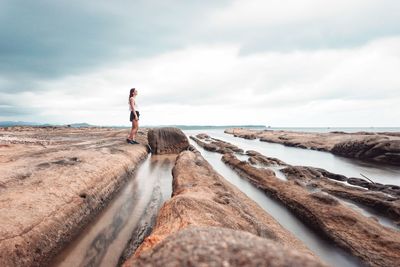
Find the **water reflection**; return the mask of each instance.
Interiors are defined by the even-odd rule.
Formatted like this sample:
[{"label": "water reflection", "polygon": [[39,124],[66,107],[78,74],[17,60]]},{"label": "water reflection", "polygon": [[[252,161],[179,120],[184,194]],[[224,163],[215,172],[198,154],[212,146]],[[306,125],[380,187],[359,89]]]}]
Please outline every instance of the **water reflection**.
[{"label": "water reflection", "polygon": [[[149,157],[143,162],[134,176],[125,183],[120,191],[104,210],[80,233],[78,237],[69,244],[53,261],[50,266],[103,266],[108,267],[117,266],[119,259],[132,235],[143,223],[141,220],[149,207],[149,203],[155,203],[154,199],[161,199],[156,203],[161,203],[171,196],[172,188],[171,190],[172,178],[171,172],[175,159],[175,155],[162,155]],[[155,190],[158,186],[161,190]],[[154,212],[158,211],[159,205]]]},{"label": "water reflection", "polygon": [[376,219],[381,225],[391,228],[395,230],[400,230],[400,229],[399,225],[397,225],[391,220],[379,214],[374,210],[369,207],[366,206],[359,203],[356,203],[350,200],[340,198],[340,201],[349,207],[365,216],[366,217],[372,217]]},{"label": "water reflection", "polygon": [[386,184],[391,184],[400,185],[400,166],[384,165],[336,156],[330,153],[326,152],[290,147],[279,144],[264,142],[257,140],[251,140],[235,137],[232,135],[226,134],[221,130],[194,130],[192,131],[184,131],[190,135],[205,132],[212,136],[234,144],[245,150],[255,150],[267,156],[278,158],[292,165],[312,166],[322,168],[334,173],[342,174],[348,177],[357,177],[362,178],[360,172],[375,182]]},{"label": "water reflection", "polygon": [[[235,172],[221,161],[221,154],[207,151],[200,147],[192,140],[190,140],[191,144],[195,146],[201,153],[206,160],[212,165],[215,170],[230,182],[240,189],[244,193],[256,202],[261,207],[272,216],[285,228],[294,234],[299,239],[305,243],[309,248],[325,262],[332,266],[362,266],[358,259],[346,253],[341,249],[336,247],[331,241],[326,240],[314,232],[288,210],[284,205],[269,197],[262,191],[246,180],[242,178]],[[184,131],[188,134],[193,134],[192,131]],[[213,133],[206,132],[213,136]]]}]

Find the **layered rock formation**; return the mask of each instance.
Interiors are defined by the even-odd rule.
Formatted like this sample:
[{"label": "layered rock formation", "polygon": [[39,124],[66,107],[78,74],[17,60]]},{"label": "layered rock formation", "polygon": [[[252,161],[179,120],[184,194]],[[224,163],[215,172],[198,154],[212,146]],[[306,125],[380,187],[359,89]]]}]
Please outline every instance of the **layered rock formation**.
[{"label": "layered rock formation", "polygon": [[[0,129],[0,162],[1,166],[0,183],[0,266],[43,266],[91,220],[108,202],[126,180],[131,178],[136,167],[147,155],[146,147],[142,145],[130,145],[125,142],[127,131],[108,128],[83,128],[49,127],[13,127]],[[139,142],[146,143],[146,131],[140,130],[138,137]]]},{"label": "layered rock formation", "polygon": [[[145,239],[132,258],[127,261],[124,266],[146,265],[151,266],[173,266],[182,262],[197,265],[204,263],[210,266],[220,266],[231,262],[235,266],[240,266],[245,263],[256,263],[261,262],[265,265],[286,262],[293,262],[289,259],[292,255],[306,265],[323,265],[303,243],[298,240],[253,201],[217,173],[213,169],[198,152],[184,151],[178,157],[173,172],[173,197],[164,204],[159,213],[156,225],[151,235]],[[276,254],[270,258],[265,256],[282,249],[282,253]],[[192,228],[186,231],[182,231],[189,226],[202,228]],[[226,251],[217,251],[213,249],[224,248]],[[243,254],[236,254],[240,252],[236,249],[243,249]],[[203,255],[208,255],[213,258],[203,258]],[[255,255],[265,255],[257,259]],[[237,253],[231,253],[231,248]],[[210,255],[209,250],[215,251]],[[286,254],[289,250],[294,252]],[[228,250],[228,244],[232,246]],[[222,255],[226,258],[218,258]]]},{"label": "layered rock formation", "polygon": [[[362,182],[353,178],[350,179],[342,175],[331,173],[323,169],[299,166],[291,166],[278,159],[265,156],[255,151],[247,151],[248,159],[244,161],[239,160],[233,152],[224,154],[222,160],[242,177],[248,180],[267,194],[280,201],[303,221],[352,254],[360,258],[368,266],[394,266],[400,259],[400,232],[382,226],[373,217],[369,218],[354,210],[330,195],[339,196],[368,206],[398,222],[399,218],[399,199],[397,195],[397,191],[387,187],[386,194],[380,192],[370,191],[360,188],[348,186],[343,183],[350,180],[351,183]],[[269,166],[278,166],[284,168],[280,171],[286,174],[287,182],[277,178]]]},{"label": "layered rock formation", "polygon": [[190,226],[169,236],[164,240],[158,244],[150,251],[139,256],[133,266],[208,266],[212,267],[227,266],[268,266],[272,267],[293,266],[322,266],[322,264],[309,255],[297,251],[286,247],[279,246],[274,242],[265,238],[261,238],[243,231],[239,231],[220,227],[196,227]]},{"label": "layered rock formation", "polygon": [[395,266],[400,260],[400,234],[398,231],[383,227],[373,219],[365,217],[352,209],[342,204],[336,199],[327,194],[320,192],[309,193],[306,189],[292,182],[283,181],[263,170],[255,167],[244,161],[240,161],[232,154],[225,154],[222,160],[240,174],[269,195],[277,199],[294,212],[298,217],[311,226],[317,231],[322,233],[338,245],[358,257],[366,264],[372,266]]},{"label": "layered rock formation", "polygon": [[198,145],[202,146],[206,150],[223,154],[228,153],[234,152],[243,153],[243,149],[241,149],[234,145],[224,141],[214,138],[212,138],[205,134],[199,134],[195,136],[197,137],[191,136],[190,137],[191,139],[195,141]]},{"label": "layered rock formation", "polygon": [[[249,150],[245,153],[248,157],[248,162],[255,166],[264,167],[280,167],[280,171],[285,174],[286,178],[313,191],[320,190],[329,193],[338,197],[356,202],[372,209],[378,214],[380,214],[393,220],[394,224],[400,225],[400,187],[393,185],[388,185],[370,182],[364,179],[358,178],[349,178],[343,175],[330,172],[320,168],[300,166],[291,166],[279,159],[263,155],[257,151]],[[234,146],[238,151],[242,151],[238,147],[228,143],[213,144],[211,150],[209,144],[200,140],[207,138],[211,141],[211,137],[205,137],[205,134],[200,134],[195,138],[191,137],[199,145],[207,150],[225,154],[222,152],[232,153],[232,150],[226,150],[227,146]],[[273,171],[269,169],[259,169],[263,172],[273,174]],[[336,181],[346,182],[351,185],[356,185],[367,189],[350,186]]]},{"label": "layered rock formation", "polygon": [[334,174],[322,169],[318,168],[299,166],[290,166],[281,170],[289,180],[295,181],[299,184],[313,191],[320,190],[344,199],[347,199],[359,203],[372,209],[378,214],[380,214],[392,220],[396,224],[400,226],[400,200],[399,191],[391,189],[391,186],[382,185],[379,187],[380,191],[374,187],[369,190],[344,184],[334,180],[345,181],[351,184],[355,184],[353,180],[362,180],[365,187],[369,186],[371,183],[359,178],[348,178],[342,175]]},{"label": "layered rock formation", "polygon": [[246,155],[250,156],[249,157],[249,162],[255,165],[274,166],[285,166],[289,165],[279,159],[271,157],[268,157],[256,151],[250,150],[248,151],[246,151]]},{"label": "layered rock formation", "polygon": [[365,132],[351,133],[338,132],[324,133],[297,132],[285,131],[255,130],[239,128],[225,130],[225,133],[231,134],[235,136],[250,139],[259,139],[263,141],[283,144],[284,145],[302,148],[326,151],[331,152],[337,155],[388,164],[400,165],[400,133],[369,133]]},{"label": "layered rock formation", "polygon": [[153,153],[156,154],[177,154],[184,150],[188,149],[189,145],[189,142],[186,136],[180,129],[171,127],[164,127],[160,128],[156,128],[148,130],[148,141]]}]

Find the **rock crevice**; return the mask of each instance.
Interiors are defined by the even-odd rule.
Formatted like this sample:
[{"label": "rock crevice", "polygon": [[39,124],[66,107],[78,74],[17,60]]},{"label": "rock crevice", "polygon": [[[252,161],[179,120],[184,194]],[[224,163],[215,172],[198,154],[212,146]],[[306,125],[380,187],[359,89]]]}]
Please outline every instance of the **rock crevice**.
[{"label": "rock crevice", "polygon": [[[228,232],[245,231],[250,235],[269,242],[275,246],[289,248],[309,259],[312,264],[318,265],[322,264],[312,252],[300,241],[284,228],[260,207],[235,187],[228,182],[213,169],[198,152],[184,151],[178,156],[173,171],[173,197],[163,205],[159,213],[155,227],[150,236],[145,239],[132,258],[126,262],[124,266],[133,266],[148,262],[155,264],[159,262],[157,250],[163,250],[162,255],[171,255],[171,257],[162,259],[164,261],[185,260],[190,261],[195,259],[189,255],[183,256],[182,260],[171,248],[168,244],[175,238],[176,234],[182,234],[185,241],[200,247],[207,246],[207,243],[197,241],[200,237],[193,238],[189,235],[185,236],[182,231],[189,227],[200,227],[212,230],[211,228],[224,229]],[[235,254],[226,254],[226,261],[231,257],[234,262]],[[207,241],[218,244],[220,240],[213,239]],[[263,257],[262,262],[268,263],[270,259]],[[256,247],[251,247],[255,252],[260,250]],[[230,240],[233,236],[225,236]],[[196,263],[202,263],[198,259]]]},{"label": "rock crevice", "polygon": [[309,149],[326,151],[341,156],[358,159],[399,166],[400,164],[400,133],[369,133],[365,132],[349,133],[339,132],[321,133],[301,132],[283,131],[261,130],[255,130],[239,128],[233,128],[231,129],[226,129],[225,133],[231,134],[237,137],[248,139],[258,139],[262,141],[282,144],[288,146]]}]

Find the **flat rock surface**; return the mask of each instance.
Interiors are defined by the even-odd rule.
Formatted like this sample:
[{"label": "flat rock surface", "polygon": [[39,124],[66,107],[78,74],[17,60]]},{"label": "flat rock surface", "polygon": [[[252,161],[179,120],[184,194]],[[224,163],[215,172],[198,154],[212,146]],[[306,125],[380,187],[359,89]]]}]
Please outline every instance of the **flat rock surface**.
[{"label": "flat rock surface", "polygon": [[225,133],[248,139],[259,139],[262,141],[277,143],[289,146],[317,150],[327,151],[341,156],[366,160],[382,163],[396,165],[400,165],[400,133],[377,133],[361,132],[353,133],[337,132],[323,133],[301,132],[283,131],[261,130],[255,130],[240,128],[234,128],[230,129],[226,129]]},{"label": "flat rock surface", "polygon": [[[131,176],[137,166],[147,155],[146,145],[136,145],[126,144],[127,129],[98,128],[34,127],[10,127],[0,129],[0,266],[42,266],[53,256],[69,241],[102,209],[118,190],[121,185]],[[140,130],[137,141],[147,145],[146,130]]]}]

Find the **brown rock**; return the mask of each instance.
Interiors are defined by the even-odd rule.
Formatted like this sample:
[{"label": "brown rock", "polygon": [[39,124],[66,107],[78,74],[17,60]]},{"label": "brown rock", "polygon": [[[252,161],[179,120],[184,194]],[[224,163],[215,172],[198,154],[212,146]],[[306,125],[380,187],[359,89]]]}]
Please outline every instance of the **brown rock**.
[{"label": "brown rock", "polygon": [[[227,142],[215,138],[211,138],[209,137],[208,139],[193,137],[195,136],[190,136],[191,139],[195,141],[198,145],[205,149],[209,151],[215,152],[223,154],[228,153],[238,152],[239,153],[243,153],[243,150],[236,146]],[[202,137],[201,134],[200,137]],[[212,140],[210,141],[207,140]]]},{"label": "brown rock", "polygon": [[329,196],[307,192],[304,188],[290,182],[283,181],[272,175],[267,174],[245,162],[239,160],[232,154],[224,154],[223,161],[234,169],[238,174],[247,179],[273,197],[277,199],[294,212],[298,217],[341,247],[358,257],[366,264],[370,266],[396,266],[400,260],[400,234],[398,231],[383,227],[373,219],[367,218],[348,207],[341,204],[334,200]]},{"label": "brown rock", "polygon": [[[26,127],[10,127],[6,133],[0,131],[0,143],[8,145],[0,147],[0,266],[44,266],[67,243],[78,234],[81,229],[103,208],[114,195],[125,181],[132,176],[135,169],[142,160],[147,156],[146,147],[141,145],[130,145],[125,142],[127,131],[108,128],[86,128],[50,127],[46,128]],[[140,142],[145,143],[145,132],[141,130],[138,136]]]},{"label": "brown rock", "polygon": [[361,187],[368,188],[368,187],[370,183],[370,182],[364,179],[359,178],[355,178],[351,177],[353,178],[348,178],[347,182],[352,185],[356,185]]},{"label": "brown rock", "polygon": [[148,141],[151,148],[154,154],[178,154],[182,151],[188,149],[189,145],[189,142],[186,136],[180,129],[171,127],[165,127],[161,128],[153,128],[148,131]]},{"label": "brown rock", "polygon": [[191,226],[171,235],[157,245],[151,250],[141,255],[137,259],[133,264],[133,266],[207,266],[268,266],[272,267],[291,266],[325,266],[321,262],[317,261],[314,257],[280,245],[273,241],[244,232],[220,227],[195,227]]},{"label": "brown rock", "polygon": [[339,143],[334,146],[331,151],[335,154],[347,157],[352,157],[367,160],[371,160],[377,162],[399,165],[400,163],[400,140],[388,140],[387,141],[388,137],[384,138],[376,138],[361,140],[351,140]]},{"label": "brown rock", "polygon": [[[385,192],[387,194],[383,194],[379,192],[373,192],[364,189],[346,185],[346,184],[337,182],[332,179],[336,175],[320,168],[297,166],[291,166],[282,170],[288,179],[294,181],[300,181],[305,185],[314,189],[318,188],[323,191],[333,195],[359,203],[371,208],[376,212],[393,220],[396,224],[400,225],[400,200],[397,196],[396,191],[392,190],[389,185],[378,185],[367,182],[366,180],[358,178],[347,178],[350,184],[362,186],[368,188],[371,190],[379,190]],[[377,188],[372,188],[373,184]]]},{"label": "brown rock", "polygon": [[351,134],[342,132],[318,133],[283,131],[264,131],[239,128],[227,129],[224,132],[235,136],[248,139],[249,134],[254,136],[262,141],[282,144],[288,146],[331,152],[337,155],[388,164],[400,165],[400,133],[370,133],[360,132]]},{"label": "brown rock", "polygon": [[258,164],[266,166],[286,166],[288,165],[284,162],[276,158],[270,157],[265,156],[258,152],[252,150],[246,151],[246,154],[250,156],[248,161],[254,164]]},{"label": "brown rock", "polygon": [[[152,249],[169,236],[189,226],[194,226],[207,227],[212,226],[244,231],[269,240],[277,244],[288,247],[300,253],[309,255],[316,258],[313,254],[302,242],[297,239],[261,208],[238,189],[227,181],[215,171],[212,167],[198,152],[184,151],[178,157],[175,165],[173,169],[173,192],[172,197],[169,201],[165,202],[159,213],[156,225],[151,235],[145,239],[141,246],[137,250],[134,257],[126,262],[124,266],[131,266],[135,258]],[[195,257],[193,261],[199,261]]]},{"label": "brown rock", "polygon": [[201,134],[197,134],[196,137],[200,139],[209,139],[210,137],[208,134],[204,133],[199,133]]}]

